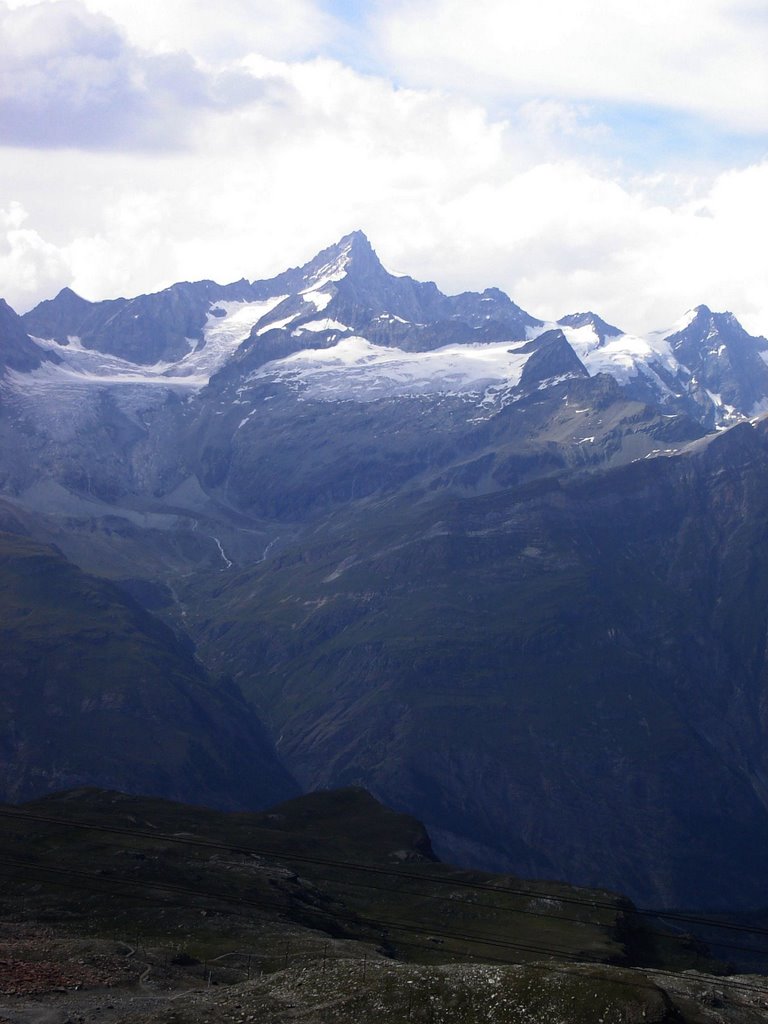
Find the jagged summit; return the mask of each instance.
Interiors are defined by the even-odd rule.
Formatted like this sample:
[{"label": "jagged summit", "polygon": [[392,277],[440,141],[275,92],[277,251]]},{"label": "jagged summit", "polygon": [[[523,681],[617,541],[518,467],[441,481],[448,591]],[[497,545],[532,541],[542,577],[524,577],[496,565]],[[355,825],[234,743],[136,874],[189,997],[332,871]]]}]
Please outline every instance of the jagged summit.
[{"label": "jagged summit", "polygon": [[700,332],[712,324],[715,316],[719,316],[722,314],[714,314],[707,305],[701,304],[691,308],[664,333],[669,339],[688,332]]},{"label": "jagged summit", "polygon": [[703,418],[706,424],[728,425],[743,415],[758,415],[768,408],[768,341],[763,337],[750,336],[731,312],[713,312],[708,306],[701,304],[689,312],[665,338],[675,359],[684,369],[685,387],[700,410],[714,406],[714,419],[706,414]]},{"label": "jagged summit", "polygon": [[336,243],[324,249],[300,269],[303,275],[313,283],[338,281],[342,279],[352,269],[359,273],[373,270],[385,272],[369,240],[362,231],[356,230],[344,236]]},{"label": "jagged summit", "polygon": [[[364,347],[421,354],[451,347],[524,343],[553,328],[563,331],[561,358],[574,369],[562,346],[569,346],[589,376],[607,372],[639,398],[683,410],[710,427],[726,425],[768,406],[768,340],[749,336],[731,312],[717,313],[700,303],[670,328],[642,337],[627,334],[589,309],[565,315],[556,323],[546,323],[528,314],[497,286],[448,296],[432,282],[389,273],[364,232],[356,228],[303,264],[268,279],[220,285],[210,280],[178,283],[151,295],[89,302],[67,287],[23,316],[21,328],[78,369],[78,352],[93,352],[87,372],[114,374],[114,363],[97,361],[99,352],[199,388],[221,373],[235,380],[299,353],[313,353],[303,360],[314,367],[313,388],[328,376],[327,360],[314,353],[339,348],[340,373],[359,378],[353,393],[361,392],[365,360],[380,369],[388,361]],[[486,353],[487,375],[475,356],[462,357],[456,380],[475,383],[510,373],[517,380],[517,365],[505,350]],[[403,373],[439,371],[447,380],[448,364],[440,360],[396,360]],[[32,368],[41,358],[28,348],[24,368]],[[435,385],[425,378],[422,387],[433,391]]]},{"label": "jagged summit", "polygon": [[606,322],[598,315],[591,311],[566,315],[556,322],[560,325],[575,328],[592,327],[600,340],[600,344],[605,344],[607,339],[621,336],[624,332],[620,329]]},{"label": "jagged summit", "polygon": [[352,258],[358,258],[362,256],[376,255],[372,245],[366,234],[361,229],[357,229],[343,236],[337,244],[337,247],[349,253]]},{"label": "jagged summit", "polygon": [[45,361],[58,362],[58,357],[39,348],[27,334],[22,319],[4,299],[0,298],[0,373],[7,369],[22,372],[28,372],[37,368]]},{"label": "jagged summit", "polygon": [[716,312],[706,305],[700,304],[688,311],[683,318],[674,325],[671,331],[667,336],[671,339],[685,335],[702,337],[708,334],[714,336],[715,333],[723,332],[729,335],[751,337],[744,329],[734,314],[730,311]]},{"label": "jagged summit", "polygon": [[360,230],[355,230],[341,237],[338,241],[322,250],[304,264],[292,268],[268,280],[252,282],[252,287],[260,292],[267,290],[291,294],[308,287],[319,287],[340,281],[350,272],[356,276],[370,274],[389,276],[379,259],[366,235]]}]

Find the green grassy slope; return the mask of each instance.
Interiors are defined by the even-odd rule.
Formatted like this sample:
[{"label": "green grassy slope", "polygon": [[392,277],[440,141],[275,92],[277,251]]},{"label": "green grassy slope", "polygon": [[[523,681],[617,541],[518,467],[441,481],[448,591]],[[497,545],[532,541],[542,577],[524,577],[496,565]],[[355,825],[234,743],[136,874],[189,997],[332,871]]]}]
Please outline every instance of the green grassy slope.
[{"label": "green grassy slope", "polygon": [[[87,926],[96,933],[111,934],[133,922],[134,932],[168,942],[188,936],[198,957],[267,935],[263,955],[276,955],[275,922],[374,944],[387,955],[418,962],[448,962],[477,959],[513,963],[552,959],[690,966],[703,961],[693,944],[659,934],[638,918],[628,900],[615,894],[454,868],[436,860],[423,827],[414,819],[385,808],[364,791],[354,789],[308,794],[260,814],[231,814],[93,789],[53,795],[13,810],[0,808],[0,871],[14,880],[5,894],[6,912],[44,913],[45,919]],[[317,948],[317,939],[307,934],[308,948]],[[86,823],[95,828],[72,828],[71,822]]]}]

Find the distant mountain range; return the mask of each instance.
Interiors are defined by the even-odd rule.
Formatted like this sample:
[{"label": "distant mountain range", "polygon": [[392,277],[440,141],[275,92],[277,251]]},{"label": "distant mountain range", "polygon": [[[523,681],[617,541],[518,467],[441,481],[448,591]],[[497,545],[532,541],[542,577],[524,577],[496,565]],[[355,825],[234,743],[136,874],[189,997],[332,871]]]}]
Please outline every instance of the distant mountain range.
[{"label": "distant mountain range", "polygon": [[[88,379],[120,377],[198,386],[232,361],[239,376],[270,363],[269,375],[284,373],[320,396],[379,397],[388,393],[410,395],[426,391],[482,394],[489,385],[516,383],[529,351],[524,345],[545,333],[560,332],[590,377],[605,372],[643,398],[687,412],[710,427],[726,425],[768,409],[768,340],[749,336],[731,313],[717,314],[700,305],[671,327],[642,338],[627,334],[592,313],[573,313],[550,325],[529,315],[497,289],[446,297],[435,285],[387,273],[362,232],[354,232],[304,265],[269,280],[218,285],[210,281],[176,284],[156,294],[90,303],[67,288],[18,319],[6,306],[2,312],[3,333],[16,336],[13,358],[7,344],[0,356],[11,369],[28,370],[44,359]],[[281,366],[271,365],[294,354],[331,350],[333,355],[304,356]],[[566,372],[574,372],[575,360],[561,347]],[[394,357],[391,349],[408,355]]]},{"label": "distant mountain range", "polygon": [[[768,436],[768,340],[747,334],[733,315],[698,306],[667,329],[637,338],[585,311],[545,324],[496,289],[447,297],[435,285],[387,273],[363,234],[356,231],[309,262],[267,281],[181,283],[152,295],[90,303],[68,289],[21,317],[0,303],[0,525],[7,533],[0,574],[8,625],[0,701],[8,741],[0,743],[1,796],[23,799],[79,782],[120,787],[222,806],[262,807],[301,788],[362,784],[381,799],[424,820],[440,854],[468,863],[617,889],[647,903],[750,907],[768,902],[764,849],[768,835]],[[109,718],[108,742],[83,755],[82,715],[134,691]],[[37,657],[53,635],[64,662]],[[109,666],[133,665],[115,691]],[[21,586],[31,564],[42,583]]]}]

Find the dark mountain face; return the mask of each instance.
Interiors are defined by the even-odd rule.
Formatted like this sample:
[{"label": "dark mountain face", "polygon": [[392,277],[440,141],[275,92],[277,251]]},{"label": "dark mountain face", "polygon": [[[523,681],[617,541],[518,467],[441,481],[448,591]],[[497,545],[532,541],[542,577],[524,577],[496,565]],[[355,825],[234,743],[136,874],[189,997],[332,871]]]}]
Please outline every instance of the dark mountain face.
[{"label": "dark mountain face", "polygon": [[449,856],[584,883],[623,881],[641,901],[722,906],[759,904],[765,890],[764,844],[768,838],[766,617],[768,577],[768,446],[764,433],[746,425],[677,457],[644,461],[596,476],[551,479],[471,499],[386,502],[334,520],[281,557],[228,578],[212,592],[206,585],[189,599],[206,612],[195,629],[204,657],[216,660],[223,630],[229,639],[226,665],[282,738],[280,750],[305,787],[363,783],[383,798],[423,815],[439,848]]},{"label": "dark mountain face", "polygon": [[8,369],[23,372],[28,372],[37,368],[45,361],[58,362],[58,357],[39,348],[27,334],[22,320],[4,300],[0,299],[0,373]]},{"label": "dark mountain face", "polygon": [[250,296],[251,290],[245,281],[224,287],[204,280],[194,284],[186,283],[176,284],[162,292],[130,299],[122,298],[93,303],[83,299],[67,288],[62,290],[55,299],[41,303],[22,318],[26,330],[35,337],[55,340],[64,345],[73,337],[78,338],[84,347],[113,355],[140,365],[150,365],[177,360],[188,354],[201,337],[209,309],[218,301],[244,299]]},{"label": "dark mountain face", "polygon": [[2,608],[2,652],[0,656],[0,800],[20,800],[69,786],[92,784],[98,780],[140,792],[229,808],[258,808],[297,792],[294,782],[278,761],[262,726],[231,684],[214,684],[186,645],[114,584],[83,574],[56,552],[16,534],[0,533],[0,604]]},{"label": "dark mountain face", "polygon": [[768,388],[768,340],[750,336],[731,313],[713,313],[705,306],[699,306],[689,324],[668,338],[671,349],[685,368],[685,381],[692,398],[705,414],[713,393],[723,404],[739,410],[750,410],[764,401]]},{"label": "dark mountain face", "polygon": [[[96,304],[92,303],[76,294],[71,288],[65,287],[52,299],[43,301],[25,315],[23,321],[27,329],[35,336],[54,340],[62,344],[67,344],[69,335],[76,334],[79,326],[84,323]],[[115,310],[120,308],[127,300],[117,299],[108,302],[108,308]]]},{"label": "dark mountain face", "polygon": [[532,352],[532,357],[525,365],[521,376],[520,387],[524,389],[536,387],[540,388],[548,383],[560,382],[565,379],[587,378],[589,374],[574,352],[561,331],[554,330],[544,333],[519,350],[523,352]]},{"label": "dark mountain face", "polygon": [[372,402],[300,400],[284,386],[268,378],[249,385],[212,391],[192,421],[182,449],[188,466],[208,492],[249,515],[286,527],[342,511],[347,504],[396,494],[400,491],[471,494],[499,490],[519,482],[557,473],[625,462],[700,436],[704,431],[687,417],[667,415],[628,398],[609,377],[590,378],[559,332],[552,332],[521,348],[527,359],[519,386],[498,388],[493,407],[481,410],[464,400],[441,395],[410,398],[387,398]]},{"label": "dark mountain face", "polygon": [[[151,296],[89,304],[67,289],[20,320],[8,310],[7,346],[21,362],[0,384],[0,524],[55,545],[83,569],[118,580],[146,608],[46,553],[53,585],[26,592],[17,566],[6,592],[14,645],[7,721],[27,721],[27,694],[35,692],[35,715],[6,760],[8,793],[80,779],[223,803],[226,778],[240,779],[232,801],[242,805],[254,748],[262,751],[265,779],[276,769],[253,713],[263,720],[288,767],[305,787],[363,784],[390,803],[425,818],[439,847],[458,860],[616,887],[644,901],[742,906],[764,902],[768,730],[764,651],[768,458],[764,430],[744,423],[717,436],[707,431],[744,418],[768,397],[767,341],[747,335],[731,316],[699,308],[680,330],[634,339],[587,312],[544,326],[496,289],[447,297],[435,285],[388,274],[363,234],[354,232],[307,263],[265,282],[179,284]],[[102,679],[98,652],[114,632],[110,663],[151,666],[125,675],[116,692],[136,713],[108,726],[115,743],[83,765],[58,726],[84,717],[75,657]],[[130,756],[142,724],[165,758],[162,779]],[[155,613],[195,643],[209,676],[163,627]],[[55,636],[64,675],[52,674],[48,643]],[[247,700],[215,685],[211,678],[231,678]],[[65,781],[42,742],[50,732]],[[180,732],[196,737],[207,756],[193,754]],[[28,637],[21,626],[39,620],[49,625]],[[30,374],[49,352],[56,365]],[[96,587],[96,609],[78,594]],[[53,340],[40,349],[26,334]]]}]

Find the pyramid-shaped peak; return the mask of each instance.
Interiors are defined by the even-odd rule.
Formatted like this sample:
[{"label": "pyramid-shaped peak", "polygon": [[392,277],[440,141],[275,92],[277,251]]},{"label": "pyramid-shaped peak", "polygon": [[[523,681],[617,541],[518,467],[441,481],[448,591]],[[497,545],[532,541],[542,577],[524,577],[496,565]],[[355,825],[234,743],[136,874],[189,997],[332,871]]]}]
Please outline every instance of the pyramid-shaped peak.
[{"label": "pyramid-shaped peak", "polygon": [[302,269],[307,280],[315,284],[340,281],[351,272],[357,274],[386,273],[367,237],[362,231],[357,230],[343,236],[337,243],[323,250]]},{"label": "pyramid-shaped peak", "polygon": [[343,236],[335,245],[324,251],[330,253],[338,253],[340,259],[346,260],[348,264],[355,264],[375,262],[380,265],[378,258],[367,236],[360,230],[356,230]]},{"label": "pyramid-shaped peak", "polygon": [[53,300],[46,300],[39,306],[45,306],[49,303],[53,303],[60,308],[71,310],[87,307],[91,304],[68,286],[64,286],[58,293]]},{"label": "pyramid-shaped peak", "polygon": [[339,248],[345,248],[351,252],[360,251],[373,252],[372,246],[368,238],[362,230],[358,229],[343,236],[337,244]]},{"label": "pyramid-shaped peak", "polygon": [[712,311],[705,305],[702,304],[691,308],[665,332],[667,337],[673,337],[684,332],[690,332],[690,328],[700,329],[710,323],[712,318]]}]

